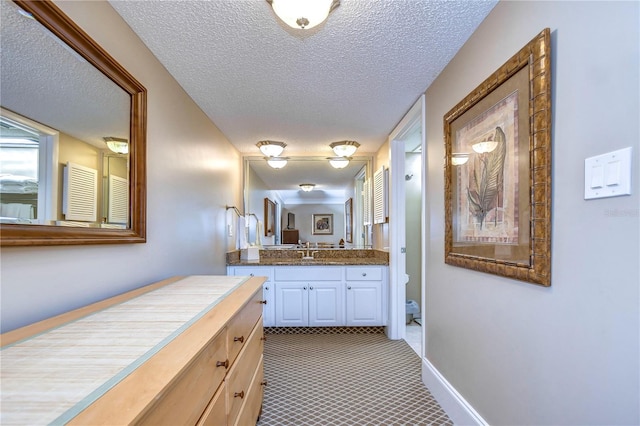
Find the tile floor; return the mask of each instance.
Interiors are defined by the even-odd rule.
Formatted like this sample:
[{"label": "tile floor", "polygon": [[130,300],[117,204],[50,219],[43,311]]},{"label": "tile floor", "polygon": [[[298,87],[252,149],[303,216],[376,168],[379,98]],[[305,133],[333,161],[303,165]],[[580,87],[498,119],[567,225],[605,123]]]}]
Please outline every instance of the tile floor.
[{"label": "tile floor", "polygon": [[405,339],[404,339],[407,343],[414,351],[420,357],[422,357],[421,353],[422,351],[422,328],[416,321],[406,325]]},{"label": "tile floor", "polygon": [[[397,425],[452,425],[451,421],[422,383],[420,375],[421,361],[405,341],[387,339],[383,333],[371,334],[268,334],[264,349],[264,369],[268,385],[265,389],[263,411],[258,426],[322,426]],[[418,330],[419,326],[410,328]]]}]

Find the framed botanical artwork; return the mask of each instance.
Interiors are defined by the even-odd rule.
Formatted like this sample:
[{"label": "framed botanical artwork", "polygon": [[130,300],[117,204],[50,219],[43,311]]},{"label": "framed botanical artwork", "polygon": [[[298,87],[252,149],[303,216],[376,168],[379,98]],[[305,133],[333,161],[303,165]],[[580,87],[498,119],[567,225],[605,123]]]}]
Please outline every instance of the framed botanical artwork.
[{"label": "framed botanical artwork", "polygon": [[550,31],[546,28],[444,116],[444,126],[446,159],[445,164],[445,263],[547,286],[551,285],[551,73]]},{"label": "framed botanical artwork", "polygon": [[312,235],[333,235],[333,214],[312,214]]},{"label": "framed botanical artwork", "polygon": [[348,244],[353,242],[353,235],[352,228],[353,224],[352,217],[353,209],[352,205],[353,199],[349,198],[345,203],[345,240]]}]

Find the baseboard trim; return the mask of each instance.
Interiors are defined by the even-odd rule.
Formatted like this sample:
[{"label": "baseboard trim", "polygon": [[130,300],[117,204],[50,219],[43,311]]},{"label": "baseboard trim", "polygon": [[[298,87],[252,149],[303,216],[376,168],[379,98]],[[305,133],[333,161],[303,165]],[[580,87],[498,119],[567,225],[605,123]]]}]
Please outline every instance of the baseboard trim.
[{"label": "baseboard trim", "polygon": [[457,425],[471,425],[488,426],[488,424],[442,375],[426,358],[422,358],[422,381],[456,426]]}]

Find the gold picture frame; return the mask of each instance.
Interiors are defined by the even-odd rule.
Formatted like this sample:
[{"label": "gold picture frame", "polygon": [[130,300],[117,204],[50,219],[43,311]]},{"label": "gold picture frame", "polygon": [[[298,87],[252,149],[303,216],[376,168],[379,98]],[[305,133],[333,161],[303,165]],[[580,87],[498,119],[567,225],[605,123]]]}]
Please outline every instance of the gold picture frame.
[{"label": "gold picture frame", "polygon": [[520,280],[544,286],[551,286],[551,70],[550,31],[547,27],[444,116],[445,156],[445,263]]},{"label": "gold picture frame", "polygon": [[276,213],[276,203],[268,198],[264,198],[264,236],[269,237],[275,235]]}]

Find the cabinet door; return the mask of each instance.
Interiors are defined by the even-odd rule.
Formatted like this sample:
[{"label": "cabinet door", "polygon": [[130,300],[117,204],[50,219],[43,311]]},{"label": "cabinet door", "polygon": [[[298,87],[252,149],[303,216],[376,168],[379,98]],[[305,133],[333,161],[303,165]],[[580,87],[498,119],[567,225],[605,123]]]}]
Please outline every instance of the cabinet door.
[{"label": "cabinet door", "polygon": [[275,326],[275,291],[274,286],[272,282],[265,282],[263,285],[263,300],[267,302],[263,307],[263,327],[270,327]]},{"label": "cabinet door", "polygon": [[344,284],[341,282],[309,282],[309,326],[341,326],[345,325],[344,300]]},{"label": "cabinet door", "polygon": [[308,326],[308,284],[299,282],[277,282],[275,285],[275,293],[276,299],[275,303],[276,319],[276,326]]},{"label": "cabinet door", "polygon": [[379,281],[362,281],[358,282],[347,282],[346,299],[346,324],[349,326],[372,326],[383,325],[382,304],[382,283]]}]

